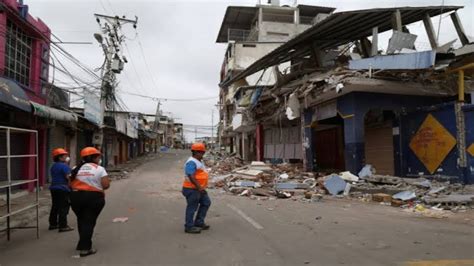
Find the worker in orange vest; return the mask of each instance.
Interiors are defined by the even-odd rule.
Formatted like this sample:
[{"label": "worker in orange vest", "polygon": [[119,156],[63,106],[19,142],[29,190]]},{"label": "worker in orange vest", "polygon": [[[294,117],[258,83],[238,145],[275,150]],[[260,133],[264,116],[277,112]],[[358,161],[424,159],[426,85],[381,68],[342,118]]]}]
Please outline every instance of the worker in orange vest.
[{"label": "worker in orange vest", "polygon": [[202,160],[206,150],[204,143],[194,143],[191,148],[192,156],[185,162],[185,179],[183,183],[182,195],[186,198],[187,204],[185,216],[185,232],[195,234],[201,233],[202,230],[207,230],[211,227],[205,223],[205,218],[208,210],[211,204],[211,201],[206,190],[208,183],[209,175]]},{"label": "worker in orange vest", "polygon": [[101,155],[100,151],[93,147],[85,147],[81,152],[82,162],[75,168],[71,171],[71,186],[72,192],[70,197],[72,210],[76,213],[79,235],[79,241],[76,248],[80,253],[78,254],[83,257],[97,253],[92,247],[92,238],[97,219],[105,205],[105,196],[104,191],[110,187],[110,181],[106,171],[101,165]]}]

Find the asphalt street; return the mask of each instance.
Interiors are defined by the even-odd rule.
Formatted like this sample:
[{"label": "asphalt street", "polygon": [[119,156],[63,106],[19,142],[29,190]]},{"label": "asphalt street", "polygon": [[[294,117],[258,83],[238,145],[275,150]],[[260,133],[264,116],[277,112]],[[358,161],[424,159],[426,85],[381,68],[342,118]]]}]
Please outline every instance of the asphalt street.
[{"label": "asphalt street", "polygon": [[[180,191],[182,179],[183,165],[188,153],[183,151],[173,151],[159,155],[156,159],[145,164],[135,171],[130,178],[114,182],[106,195],[106,206],[99,219],[94,239],[94,246],[99,250],[96,255],[79,259],[74,249],[78,237],[77,232],[61,233],[47,231],[47,217],[42,218],[41,238],[37,240],[33,231],[25,230],[12,232],[12,241],[7,242],[5,238],[0,238],[0,265],[228,265],[474,265],[474,223],[469,218],[459,219],[452,218],[438,219],[415,216],[400,209],[355,201],[336,199],[327,199],[317,203],[306,203],[290,200],[275,200],[259,201],[227,194],[217,190],[209,191],[212,201],[207,221],[212,229],[197,235],[184,234],[183,230],[185,201]],[[126,223],[112,223],[113,218],[129,217]],[[71,211],[69,219],[75,228],[75,216]]]}]

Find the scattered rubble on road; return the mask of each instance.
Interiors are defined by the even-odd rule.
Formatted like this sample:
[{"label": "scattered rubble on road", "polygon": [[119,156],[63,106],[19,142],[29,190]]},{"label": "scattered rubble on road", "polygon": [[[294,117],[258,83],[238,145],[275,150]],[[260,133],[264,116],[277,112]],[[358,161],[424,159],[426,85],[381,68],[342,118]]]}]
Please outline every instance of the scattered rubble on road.
[{"label": "scattered rubble on road", "polygon": [[241,158],[234,155],[226,155],[222,153],[211,153],[206,156],[205,163],[210,168],[212,188],[221,189],[233,194],[259,200],[282,199],[291,199],[304,202],[321,202],[325,197],[350,198],[366,202],[376,202],[382,205],[404,208],[408,212],[412,212],[425,217],[440,218],[448,217],[454,212],[462,212],[474,207],[474,186],[465,186],[447,181],[438,181],[421,177],[417,178],[403,178],[394,176],[378,175],[373,167],[368,165],[362,169],[358,176],[350,172],[332,173],[317,173],[301,171],[303,165],[287,163],[272,165],[254,161],[250,164],[245,164]]},{"label": "scattered rubble on road", "polygon": [[107,167],[106,170],[109,175],[109,176],[112,180],[116,180],[125,179],[129,177],[131,173],[141,165],[156,158],[156,154],[151,153],[141,157],[136,158],[119,165],[111,167]]}]

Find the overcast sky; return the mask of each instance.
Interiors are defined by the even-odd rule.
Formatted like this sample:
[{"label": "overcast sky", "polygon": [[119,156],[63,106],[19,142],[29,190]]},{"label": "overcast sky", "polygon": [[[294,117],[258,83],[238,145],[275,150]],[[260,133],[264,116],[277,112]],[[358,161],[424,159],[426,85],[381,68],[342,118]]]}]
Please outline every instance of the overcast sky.
[{"label": "overcast sky", "polygon": [[[129,18],[138,17],[138,38],[133,28],[125,28],[128,49],[123,52],[131,62],[125,65],[125,69],[118,77],[120,81],[120,89],[140,94],[163,98],[190,98],[217,97],[212,100],[196,102],[163,102],[162,107],[163,111],[172,112],[174,117],[184,124],[211,125],[211,113],[214,108],[214,124],[218,118],[216,105],[218,92],[219,73],[226,45],[215,42],[227,5],[255,5],[258,0],[244,1],[232,1],[228,0],[212,1],[189,0],[185,1],[135,0],[24,0],[30,7],[29,11],[32,15],[41,19],[51,28],[52,32],[65,41],[94,42],[87,45],[62,45],[73,55],[91,68],[98,68],[103,60],[102,50],[91,35],[99,30],[93,13],[104,13],[110,15],[125,15]],[[442,0],[423,1],[389,0],[341,0],[337,1],[309,0],[303,1],[299,0],[299,4],[306,4],[336,7],[338,11],[383,7],[442,5]],[[130,111],[149,113],[155,113],[157,102],[148,99],[122,94],[121,96]],[[473,17],[473,0],[445,0],[445,5],[462,5],[466,7],[459,12],[466,31],[469,35],[474,36]],[[440,44],[457,38],[449,18],[444,18],[441,29]],[[422,23],[410,27],[411,33],[420,34],[418,41],[427,43]],[[73,73],[89,81],[94,79],[71,65],[64,58],[64,62]],[[64,85],[74,86],[71,80],[56,72],[57,80],[69,83]],[[141,51],[141,43],[149,68],[145,64]],[[439,17],[432,21],[437,29]],[[290,4],[294,2],[281,0],[281,4]],[[190,138],[195,134],[187,134]]]}]

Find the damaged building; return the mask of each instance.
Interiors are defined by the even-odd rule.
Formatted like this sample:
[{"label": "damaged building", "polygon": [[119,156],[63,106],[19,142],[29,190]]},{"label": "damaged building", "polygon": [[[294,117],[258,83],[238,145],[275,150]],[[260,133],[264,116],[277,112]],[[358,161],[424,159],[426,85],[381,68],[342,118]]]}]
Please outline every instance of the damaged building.
[{"label": "damaged building", "polygon": [[[274,162],[303,162],[307,171],[342,170],[358,173],[366,164],[372,165],[379,174],[411,177],[424,176],[441,177],[466,183],[474,183],[474,107],[472,100],[472,81],[474,61],[474,46],[464,30],[457,12],[461,6],[405,7],[336,12],[330,8],[304,6],[298,13],[313,16],[306,28],[298,29],[283,42],[252,57],[234,52],[235,45],[247,45],[246,41],[228,39],[229,44],[221,73],[220,93],[221,121],[220,126],[221,146],[226,146],[229,151],[238,153],[246,160],[256,160]],[[217,42],[223,42],[235,26],[255,32],[264,29],[262,25],[264,9],[298,9],[298,7],[281,7],[270,5],[236,11],[232,6],[228,8]],[[446,44],[439,44],[431,18],[441,15],[451,21],[458,38]],[[418,36],[409,32],[409,25],[414,23],[423,24],[430,47],[426,50],[417,43]],[[381,49],[383,36],[388,35],[387,46]],[[246,59],[245,64],[237,65],[230,63]],[[242,23],[244,15],[237,12],[246,13],[249,19]],[[303,8],[314,13],[302,12]],[[252,16],[250,10],[256,10]]]}]

